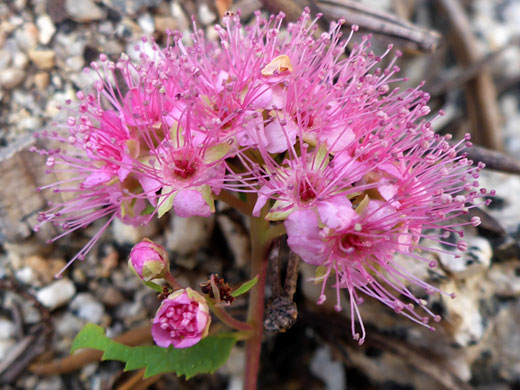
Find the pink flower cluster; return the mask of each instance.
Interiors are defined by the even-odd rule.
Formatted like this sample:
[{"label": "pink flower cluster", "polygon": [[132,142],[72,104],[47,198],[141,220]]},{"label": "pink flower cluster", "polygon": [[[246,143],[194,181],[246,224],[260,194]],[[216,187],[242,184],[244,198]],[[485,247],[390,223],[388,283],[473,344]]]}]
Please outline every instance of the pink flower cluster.
[{"label": "pink flower cluster", "polygon": [[[146,224],[156,213],[159,217],[172,209],[178,216],[208,216],[215,211],[214,202],[221,191],[239,191],[258,194],[253,215],[285,223],[290,248],[308,263],[318,266],[317,279],[322,282],[322,303],[328,278],[332,278],[337,291],[337,307],[340,311],[340,292],[344,289],[349,294],[353,336],[361,342],[365,337],[358,306],[362,301],[361,292],[424,325],[429,318],[415,312],[416,305],[437,319],[406,286],[411,283],[424,288],[425,293],[436,291],[392,260],[398,252],[435,266],[423,252],[437,250],[426,246],[423,239],[454,246],[459,252],[467,249],[464,241],[453,244],[445,240],[452,232],[461,236],[463,224],[479,225],[478,217],[466,223],[452,220],[479,204],[478,198],[486,194],[477,181],[482,164],[475,165],[458,151],[469,144],[469,136],[457,144],[433,132],[429,119],[428,94],[418,88],[402,90],[395,86],[399,52],[389,59],[390,48],[379,57],[370,50],[370,36],[353,43],[355,25],[346,39],[342,39],[342,20],[331,25],[329,32],[313,38],[317,27],[307,9],[296,23],[290,23],[282,33],[283,14],[264,19],[258,11],[253,24],[242,27],[238,15],[225,16],[221,26],[215,26],[220,41],[210,42],[196,29],[191,36],[192,44],[186,46],[178,33],[171,32],[164,50],[147,38],[136,48],[140,56],[137,64],[124,55],[114,64],[103,55],[90,68],[100,75],[91,93],[78,92],[79,105],[67,121],[68,135],[46,134],[66,146],[46,152],[50,169],[65,179],[51,186],[58,192],[70,192],[75,196],[41,214],[40,219],[62,225],[66,234],[103,217],[116,218],[133,225]],[[80,259],[89,250],[101,232],[77,255]],[[361,333],[355,328],[355,318],[360,321]]]}]

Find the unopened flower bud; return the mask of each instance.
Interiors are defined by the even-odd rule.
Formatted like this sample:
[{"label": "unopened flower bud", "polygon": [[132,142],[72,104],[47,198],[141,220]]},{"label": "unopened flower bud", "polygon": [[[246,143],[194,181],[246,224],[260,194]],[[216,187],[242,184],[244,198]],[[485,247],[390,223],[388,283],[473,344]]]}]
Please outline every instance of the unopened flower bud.
[{"label": "unopened flower bud", "polygon": [[145,281],[149,281],[153,279],[164,277],[169,268],[169,260],[165,249],[160,245],[155,243],[148,239],[144,239],[133,247],[130,253],[129,260],[129,266],[139,277]]},{"label": "unopened flower bud", "polygon": [[211,320],[209,308],[204,297],[197,292],[189,288],[178,290],[171,294],[164,300],[159,308],[153,321],[152,330],[152,336],[156,344],[161,347],[168,347],[171,345],[175,348],[185,348],[190,347],[196,344],[203,338],[207,336]]}]

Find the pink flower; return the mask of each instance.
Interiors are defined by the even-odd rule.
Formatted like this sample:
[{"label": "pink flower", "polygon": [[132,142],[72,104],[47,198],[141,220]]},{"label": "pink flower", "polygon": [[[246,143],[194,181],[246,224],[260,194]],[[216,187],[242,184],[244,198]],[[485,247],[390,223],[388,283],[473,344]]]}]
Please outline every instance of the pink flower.
[{"label": "pink flower", "polygon": [[[62,131],[44,131],[35,135],[61,147],[35,150],[46,156],[48,169],[60,180],[39,190],[51,189],[63,199],[51,205],[50,209],[40,214],[36,231],[45,223],[51,223],[65,230],[54,241],[101,218],[108,218],[99,231],[77,255],[72,258],[67,266],[77,259],[82,259],[93,246],[113,219],[118,218],[126,224],[137,226],[148,223],[155,214],[163,215],[172,208],[181,216],[200,215],[207,216],[214,211],[214,198],[225,185],[225,166],[223,160],[232,152],[227,142],[229,135],[221,137],[220,128],[212,124],[210,116],[204,114],[205,105],[192,105],[198,95],[195,83],[198,77],[183,60],[180,45],[162,50],[153,42],[144,39],[140,48],[140,63],[132,63],[124,53],[116,63],[110,62],[105,54],[100,55],[100,61],[92,63],[90,69],[99,75],[90,93],[78,92],[76,108],[68,101],[65,109],[70,115],[65,123],[54,126]],[[145,47],[151,48],[151,55],[145,54]],[[205,87],[199,86],[201,92],[206,91]]]},{"label": "pink flower", "polygon": [[[474,181],[483,165],[472,167],[471,162],[456,153],[464,141],[451,148],[446,140],[451,137],[440,137],[427,131],[403,135],[402,140],[409,150],[395,157],[395,169],[372,169],[354,187],[365,188],[348,201],[344,196],[331,197],[326,201],[314,201],[315,207],[301,207],[289,215],[285,221],[289,247],[308,263],[323,267],[325,271],[316,276],[322,283],[321,303],[326,299],[324,292],[328,277],[334,277],[337,294],[337,310],[341,310],[339,289],[345,289],[349,292],[352,324],[352,332],[355,338],[363,342],[365,334],[358,306],[363,301],[360,292],[379,300],[396,311],[423,325],[428,326],[429,317],[416,313],[417,306],[437,321],[441,318],[425,307],[425,301],[417,298],[402,281],[422,287],[425,293],[442,292],[418,279],[405,268],[394,261],[394,254],[399,253],[427,263],[432,269],[438,265],[420,252],[448,252],[437,247],[429,247],[422,243],[422,238],[455,248],[453,255],[468,248],[466,242],[451,243],[445,239],[451,232],[463,236],[462,226],[470,224],[476,226],[481,222],[476,218],[468,222],[457,222],[452,219],[467,213],[469,209],[480,204],[476,199],[487,191],[472,191],[472,187],[478,187],[478,182]],[[354,321],[355,317],[360,321],[361,333],[357,332]],[[366,187],[367,183],[376,183],[376,187]]]},{"label": "pink flower", "polygon": [[[208,216],[215,211],[214,200],[223,190],[251,192],[259,195],[252,214],[285,223],[290,248],[309,263],[318,266],[316,277],[324,289],[330,277],[336,290],[336,309],[340,309],[340,289],[349,293],[353,336],[363,342],[365,333],[359,309],[363,292],[424,326],[435,315],[408,289],[410,284],[423,288],[426,294],[439,291],[419,280],[393,259],[397,253],[435,266],[424,253],[445,250],[427,246],[426,241],[454,247],[455,257],[468,246],[463,240],[453,244],[446,239],[449,234],[463,235],[462,226],[480,222],[460,222],[453,219],[484,202],[478,199],[487,193],[476,180],[484,164],[475,165],[459,152],[464,144],[469,146],[469,137],[453,146],[449,136],[434,135],[429,119],[428,94],[417,88],[402,90],[392,87],[397,81],[399,51],[380,68],[383,58],[390,55],[391,45],[380,57],[371,52],[369,35],[353,43],[356,27],[342,40],[342,20],[332,24],[329,31],[314,39],[317,24],[307,8],[297,22],[288,24],[286,33],[280,34],[284,14],[263,19],[259,11],[252,26],[241,26],[239,15],[224,16],[222,26],[215,26],[220,42],[209,42],[198,29],[191,36],[193,44],[185,47],[178,33],[168,33],[168,46],[162,50],[152,41],[143,38],[138,63],[132,63],[124,54],[116,65],[103,56],[90,67],[100,75],[91,94],[78,93],[79,104],[67,122],[68,135],[46,134],[66,146],[41,152],[48,156],[48,165],[62,180],[48,187],[68,197],[40,216],[41,222],[52,222],[66,229],[60,237],[105,216],[109,221],[76,257],[83,257],[112,219],[117,218],[128,224],[139,225],[173,210],[178,216]],[[154,323],[154,337],[159,345],[192,345],[210,319],[190,290],[181,290],[164,301]],[[186,310],[186,321],[173,316]]]},{"label": "pink flower", "polygon": [[171,294],[164,300],[159,308],[153,321],[152,330],[152,335],[156,344],[161,347],[168,347],[171,345],[175,348],[185,348],[190,347],[196,344],[203,338],[207,336],[211,320],[208,306],[203,296],[189,288],[178,290]]},{"label": "pink flower", "polygon": [[[426,294],[440,291],[418,279],[394,261],[394,255],[399,253],[427,263],[431,267],[437,266],[424,253],[445,250],[425,245],[425,239],[453,247],[455,256],[467,246],[463,240],[454,244],[447,241],[447,235],[454,233],[462,237],[462,226],[479,222],[457,222],[454,218],[483,203],[477,199],[486,193],[475,180],[483,164],[475,166],[459,153],[464,143],[469,144],[469,137],[455,146],[449,144],[450,136],[440,137],[432,132],[430,122],[423,119],[430,111],[426,104],[430,96],[418,88],[403,91],[390,88],[399,69],[394,64],[400,53],[396,54],[385,69],[377,68],[383,57],[387,56],[391,47],[380,57],[370,51],[369,36],[356,43],[346,59],[340,58],[352,35],[341,41],[340,23],[331,25],[330,32],[314,40],[307,10],[296,23],[289,25],[286,39],[280,37],[277,30],[269,26],[279,18],[264,21],[259,17],[248,38],[237,34],[221,34],[229,58],[240,59],[248,55],[248,51],[234,52],[249,38],[253,44],[246,42],[245,47],[261,46],[266,54],[258,79],[271,90],[260,95],[263,102],[277,95],[277,105],[270,103],[260,106],[265,126],[256,126],[256,147],[261,156],[260,162],[244,161],[258,178],[260,188],[253,214],[259,216],[262,208],[267,208],[266,220],[284,221],[290,248],[308,263],[319,266],[316,277],[323,287],[320,303],[326,299],[324,293],[329,277],[333,279],[337,299],[336,308],[340,311],[340,289],[349,292],[353,336],[363,343],[365,333],[358,306],[363,301],[360,292],[379,300],[396,311],[427,327],[429,316],[436,320],[440,319],[425,306],[425,301],[412,294],[407,286],[413,284],[423,288]],[[250,36],[263,36],[264,28],[270,28],[268,36],[258,42]],[[227,31],[236,29],[237,21],[229,19]],[[356,330],[355,319],[359,320],[360,331]]]},{"label": "pink flower", "polygon": [[162,278],[169,269],[169,263],[168,256],[164,247],[148,239],[144,239],[133,247],[129,256],[129,266],[142,280],[147,281],[158,278]]}]

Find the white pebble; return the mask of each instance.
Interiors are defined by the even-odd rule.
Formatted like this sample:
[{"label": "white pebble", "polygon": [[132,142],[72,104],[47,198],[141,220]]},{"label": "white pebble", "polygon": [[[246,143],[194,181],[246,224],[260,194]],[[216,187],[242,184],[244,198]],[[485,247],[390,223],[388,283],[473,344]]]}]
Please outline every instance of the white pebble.
[{"label": "white pebble", "polygon": [[53,310],[65,304],[75,295],[76,291],[75,285],[73,283],[70,279],[62,279],[54,282],[43,288],[37,292],[36,296],[39,302],[49,309]]}]

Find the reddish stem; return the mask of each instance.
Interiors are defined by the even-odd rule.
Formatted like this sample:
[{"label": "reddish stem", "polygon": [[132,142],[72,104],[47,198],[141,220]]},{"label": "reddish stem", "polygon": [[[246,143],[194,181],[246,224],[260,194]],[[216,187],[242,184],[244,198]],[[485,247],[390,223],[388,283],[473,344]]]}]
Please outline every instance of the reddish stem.
[{"label": "reddish stem", "polygon": [[248,321],[253,327],[252,335],[246,342],[246,365],[243,388],[246,390],[256,390],[259,370],[263,329],[264,301],[267,265],[267,257],[268,251],[271,241],[267,235],[269,224],[261,217],[259,218],[251,218],[251,226],[250,230],[252,247],[251,272],[252,277],[258,274],[258,281],[254,288],[251,290],[249,300]]}]

